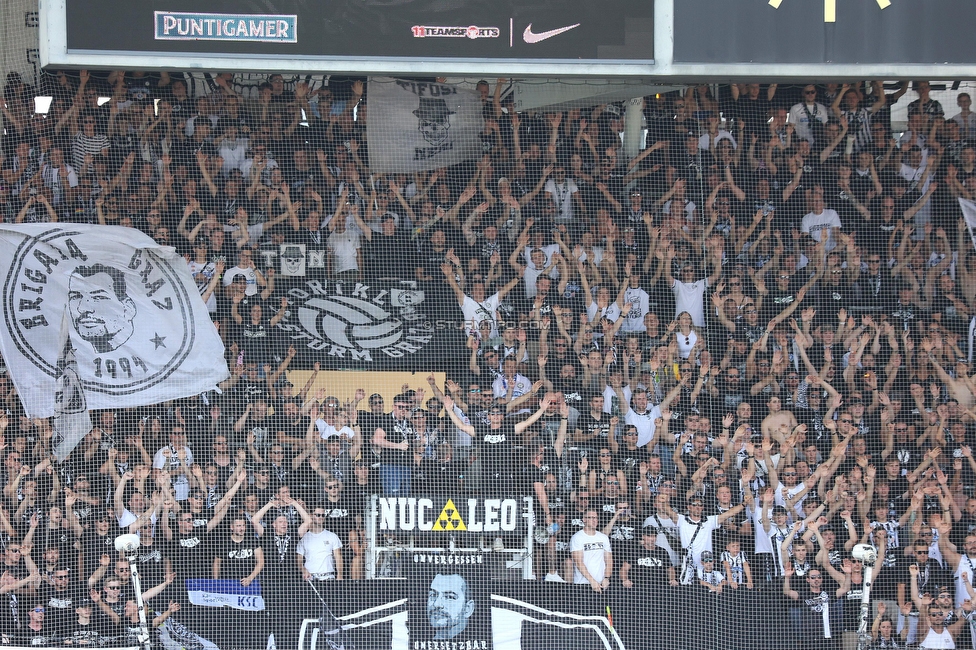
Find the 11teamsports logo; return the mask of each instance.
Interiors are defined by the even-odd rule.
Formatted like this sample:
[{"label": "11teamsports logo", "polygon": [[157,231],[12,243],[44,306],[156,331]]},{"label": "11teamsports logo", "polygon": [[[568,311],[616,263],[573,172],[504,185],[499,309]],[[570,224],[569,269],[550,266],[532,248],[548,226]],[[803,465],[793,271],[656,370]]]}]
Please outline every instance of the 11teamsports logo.
[{"label": "11teamsports logo", "polygon": [[500,37],[501,31],[498,27],[460,26],[432,26],[416,25],[411,28],[412,35],[416,38],[438,37],[443,38],[467,38],[471,39],[486,38],[496,38]]}]

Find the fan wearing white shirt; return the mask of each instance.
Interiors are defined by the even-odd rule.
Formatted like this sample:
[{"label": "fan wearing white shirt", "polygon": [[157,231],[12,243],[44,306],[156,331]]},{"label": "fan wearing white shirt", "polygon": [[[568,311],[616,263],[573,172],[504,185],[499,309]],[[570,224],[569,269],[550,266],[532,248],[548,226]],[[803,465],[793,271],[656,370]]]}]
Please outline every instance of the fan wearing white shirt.
[{"label": "fan wearing white shirt", "polygon": [[795,129],[795,135],[814,144],[814,131],[811,125],[813,120],[818,120],[824,124],[828,121],[829,115],[827,107],[816,101],[817,91],[815,85],[809,84],[803,88],[803,101],[798,103],[791,107],[788,118],[788,122],[793,124]]},{"label": "fan wearing white shirt", "polygon": [[650,296],[640,285],[640,272],[635,269],[629,275],[629,283],[623,292],[623,304],[630,304],[631,308],[620,329],[625,333],[646,333],[646,326],[644,322],[645,315],[649,313]]},{"label": "fan wearing white shirt", "polygon": [[506,404],[532,391],[533,385],[531,380],[517,372],[518,366],[518,361],[514,355],[509,355],[502,362],[502,373],[492,382],[492,389],[494,397],[503,400]]},{"label": "fan wearing white shirt", "polygon": [[559,267],[565,265],[562,256],[559,252],[553,253],[547,264],[547,253],[540,248],[534,248],[526,251],[529,257],[529,264],[523,267],[518,260],[520,252],[528,246],[528,237],[524,234],[520,239],[518,245],[509,258],[509,265],[515,272],[521,274],[525,282],[525,298],[532,298],[537,294],[536,281],[540,276],[546,275],[552,279],[558,279],[560,275]]},{"label": "fan wearing white shirt", "polygon": [[689,261],[682,264],[679,273],[679,278],[674,278],[672,274],[672,262],[676,255],[674,247],[669,245],[661,261],[666,283],[671,289],[675,297],[675,317],[686,311],[692,318],[692,323],[699,327],[705,327],[704,306],[704,291],[717,282],[722,273],[721,259],[716,259],[715,255],[721,255],[721,251],[710,251],[713,255],[707,260],[715,266],[712,275],[696,281],[696,270],[694,264]]},{"label": "fan wearing white shirt", "polygon": [[639,387],[634,389],[630,397],[630,403],[626,400],[622,386],[613,386],[619,402],[620,409],[626,424],[634,426],[638,433],[637,447],[643,447],[651,444],[655,436],[656,420],[663,417],[663,412],[667,411],[670,404],[680,393],[684,385],[688,382],[690,375],[684,375],[682,381],[667,394],[661,404],[650,408],[648,394],[645,388]]},{"label": "fan wearing white shirt", "polygon": [[801,223],[801,231],[810,235],[818,242],[826,241],[826,251],[832,250],[837,246],[836,233],[843,227],[839,215],[835,210],[825,207],[822,188],[816,187],[813,192],[812,201],[812,210],[803,217]]},{"label": "fan wearing white shirt", "polygon": [[483,278],[479,276],[472,278],[470,295],[464,293],[457,281],[453,267],[449,264],[443,264],[440,268],[453,292],[464,315],[465,329],[466,336],[473,336],[479,331],[481,323],[487,321],[491,323],[490,339],[499,337],[497,313],[499,307],[507,294],[516,287],[525,271],[525,267],[519,267],[519,274],[496,292],[490,296],[486,296],[486,284]]},{"label": "fan wearing white shirt", "polygon": [[577,205],[580,213],[585,215],[585,210],[578,187],[574,180],[566,177],[565,166],[560,164],[555,167],[553,177],[548,178],[543,190],[551,195],[556,205],[557,213],[554,219],[556,223],[568,223],[574,221],[575,209]]}]

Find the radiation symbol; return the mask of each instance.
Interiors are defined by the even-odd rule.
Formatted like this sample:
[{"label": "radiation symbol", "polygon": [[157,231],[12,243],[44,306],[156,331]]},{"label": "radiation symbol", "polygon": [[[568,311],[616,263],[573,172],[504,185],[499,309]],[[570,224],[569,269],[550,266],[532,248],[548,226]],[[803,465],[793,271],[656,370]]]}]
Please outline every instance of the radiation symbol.
[{"label": "radiation symbol", "polygon": [[[824,0],[824,23],[831,23],[836,22],[836,0]],[[891,0],[875,0],[880,9],[884,9],[891,5]],[[774,8],[778,9],[784,0],[768,0],[768,4]]]},{"label": "radiation symbol", "polygon": [[466,531],[466,526],[457,509],[452,499],[448,500],[437,519],[432,529],[434,531],[442,532],[447,531]]}]

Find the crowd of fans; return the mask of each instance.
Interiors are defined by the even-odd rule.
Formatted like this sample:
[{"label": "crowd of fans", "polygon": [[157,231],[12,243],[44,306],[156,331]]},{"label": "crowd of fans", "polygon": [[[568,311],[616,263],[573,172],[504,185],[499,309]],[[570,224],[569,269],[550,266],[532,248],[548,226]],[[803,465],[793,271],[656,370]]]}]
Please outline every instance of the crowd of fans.
[{"label": "crowd of fans", "polygon": [[[295,594],[304,581],[361,580],[366,572],[363,514],[369,495],[533,495],[536,519],[532,558],[536,580],[575,583],[595,592],[625,589],[661,603],[682,589],[730,600],[747,591],[769,611],[783,611],[783,647],[854,648],[865,568],[850,552],[860,542],[878,547],[868,620],[876,647],[969,648],[976,553],[976,461],[973,457],[974,395],[970,326],[976,304],[976,253],[956,199],[976,194],[976,117],[964,92],[950,117],[921,80],[910,89],[906,132],[892,133],[889,113],[910,85],[886,90],[882,83],[699,87],[645,99],[646,142],[637,156],[623,156],[623,108],[612,104],[555,112],[516,113],[503,81],[478,83],[484,107],[483,158],[447,169],[386,176],[369,171],[366,83],[356,80],[318,84],[272,76],[245,95],[230,73],[191,79],[174,73],[52,74],[38,90],[11,76],[4,90],[0,219],[6,223],[66,222],[130,226],[182,252],[225,343],[231,377],[216,392],[152,407],[93,413],[94,429],[64,463],[52,462],[50,422],[25,417],[7,368],[1,376],[0,635],[9,643],[92,645],[110,637],[127,641],[138,625],[127,561],[112,546],[121,529],[140,535],[138,558],[152,627],[168,619],[216,622],[186,602],[185,578],[209,577],[261,583],[278,647],[295,647]],[[286,380],[302,359],[276,326],[289,309],[285,248],[297,243],[326,253],[301,279],[353,283],[389,276],[411,279],[437,300],[439,319],[456,322],[465,342],[443,357],[447,382],[405,388],[389,403],[366,385],[347,403],[313,387],[320,370],[341,368],[341,359],[315,358],[306,384]],[[229,649],[251,647],[256,618],[223,612]],[[500,553],[518,544],[500,537],[473,542]],[[33,111],[37,94],[54,97],[46,115]]]}]

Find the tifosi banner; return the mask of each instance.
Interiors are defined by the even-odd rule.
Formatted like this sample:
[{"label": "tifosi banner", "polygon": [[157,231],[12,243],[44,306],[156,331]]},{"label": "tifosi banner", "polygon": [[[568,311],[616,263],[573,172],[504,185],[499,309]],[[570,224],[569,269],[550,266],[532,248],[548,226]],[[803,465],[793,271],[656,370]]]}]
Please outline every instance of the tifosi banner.
[{"label": "tifosi banner", "polygon": [[[477,94],[449,84],[432,83],[381,78],[371,78],[368,86],[370,115],[367,123],[370,161],[370,167],[375,172],[412,172],[440,168],[479,158],[482,152],[480,134],[484,125],[481,100]],[[398,143],[396,147],[387,146],[392,142]]]},{"label": "tifosi banner", "polygon": [[2,290],[4,326],[0,335],[0,349],[28,415],[39,417],[62,415],[81,409],[122,408],[163,402],[212,389],[228,375],[221,341],[184,261],[172,248],[160,246],[138,230],[121,227],[34,224],[0,226],[0,273],[5,278]]}]

